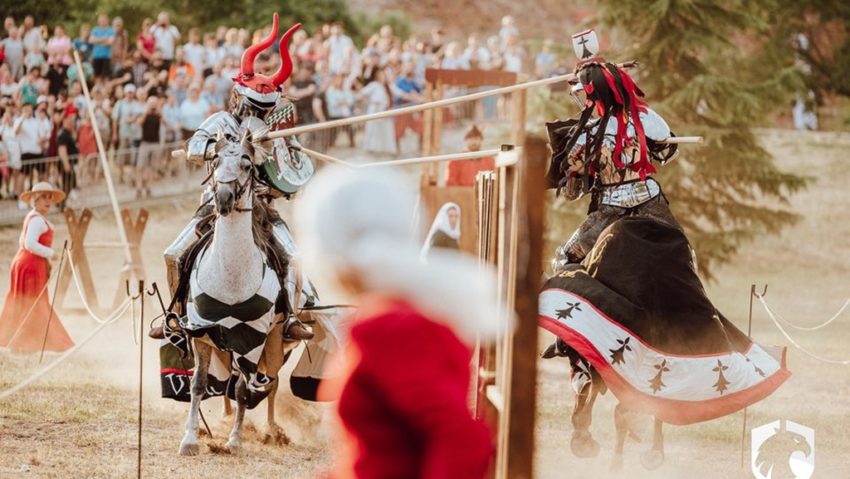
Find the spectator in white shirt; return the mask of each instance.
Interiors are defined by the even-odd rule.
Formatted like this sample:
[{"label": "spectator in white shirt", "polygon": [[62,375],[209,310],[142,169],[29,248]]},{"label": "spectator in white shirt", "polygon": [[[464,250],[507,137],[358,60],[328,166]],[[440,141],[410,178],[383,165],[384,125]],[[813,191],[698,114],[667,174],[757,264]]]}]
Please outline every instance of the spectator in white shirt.
[{"label": "spectator in white shirt", "polygon": [[209,33],[204,36],[204,66],[203,75],[205,78],[213,74],[215,66],[221,64],[225,57],[225,51],[223,47],[219,46],[214,34]]},{"label": "spectator in white shirt", "polygon": [[29,103],[24,103],[21,108],[21,115],[14,123],[13,128],[20,148],[22,165],[21,170],[23,175],[31,177],[34,181],[33,175],[36,170],[43,176],[46,172],[46,165],[43,161],[39,161],[43,156],[43,146],[49,139],[51,132],[49,122],[46,124],[41,120],[34,116],[34,112],[33,105]]},{"label": "spectator in white shirt", "polygon": [[13,77],[16,82],[24,76],[24,62],[25,56],[24,43],[21,38],[23,27],[13,27],[10,28],[8,37],[0,41],[0,45],[3,49],[5,57],[4,64],[9,66]]},{"label": "spectator in white shirt", "polygon": [[[346,118],[352,116],[356,97],[352,90],[350,85],[346,85],[346,76],[342,73],[337,73],[332,77],[331,84],[325,92],[325,98],[329,119],[332,120]],[[329,142],[329,146],[333,147],[340,130],[345,131],[349,138],[349,147],[354,148],[355,144],[354,135],[354,131],[350,124],[340,128],[335,128],[331,130]]]},{"label": "spectator in white shirt", "polygon": [[552,47],[553,43],[551,39],[546,39],[544,42],[541,50],[535,58],[535,75],[539,78],[549,77],[556,67],[557,57],[552,51]]},{"label": "spectator in white shirt", "polygon": [[178,29],[170,23],[169,15],[165,12],[161,12],[158,16],[156,24],[151,28],[150,32],[154,36],[156,46],[162,53],[166,68],[170,67],[171,63],[174,59],[176,47],[181,37]]},{"label": "spectator in white shirt", "polygon": [[330,35],[326,42],[326,48],[328,55],[328,66],[330,74],[343,73],[347,73],[351,71],[351,58],[355,48],[354,44],[351,38],[345,34],[342,24],[337,22],[331,26]]},{"label": "spectator in white shirt", "polygon": [[21,174],[21,156],[20,143],[15,130],[15,119],[11,108],[7,108],[4,112],[0,126],[0,139],[6,152],[7,160],[7,165],[11,172],[11,176],[9,186],[9,192],[14,198],[23,191],[24,182],[24,178]]},{"label": "spectator in white shirt", "polygon": [[517,26],[516,28],[514,17],[507,15],[502,18],[501,23],[501,28],[499,32],[499,36],[503,47],[508,45],[508,40],[511,36],[515,38],[519,36],[519,32]]},{"label": "spectator in white shirt", "polygon": [[23,25],[24,32],[23,35],[23,40],[25,51],[43,51],[45,47],[45,41],[41,28],[34,25],[34,18],[30,15],[25,17]]},{"label": "spectator in white shirt", "polygon": [[184,100],[180,106],[180,118],[183,135],[184,140],[189,138],[207,117],[210,113],[211,107],[208,102],[201,97],[201,86],[198,84],[192,84],[188,90],[188,97]]},{"label": "spectator in white shirt", "polygon": [[504,69],[509,72],[520,73],[522,69],[525,58],[525,53],[521,46],[517,45],[516,37],[508,37],[508,43],[505,49],[504,60],[505,62]]},{"label": "spectator in white shirt", "polygon": [[118,142],[118,148],[122,153],[116,157],[119,168],[120,181],[131,182],[137,154],[138,147],[141,141],[141,127],[138,123],[138,119],[144,114],[144,106],[137,98],[135,85],[131,83],[123,86],[124,98],[117,102],[112,110],[113,136]]},{"label": "spectator in white shirt", "polygon": [[477,36],[473,34],[468,37],[467,47],[464,53],[466,60],[470,65],[472,69],[489,70],[492,56],[487,47],[481,44]]},{"label": "spectator in white shirt", "polygon": [[200,43],[201,39],[201,34],[199,28],[192,28],[189,32],[189,41],[181,48],[186,62],[190,63],[194,67],[195,76],[194,80],[200,80],[206,67],[206,57],[207,53],[205,47]]},{"label": "spectator in white shirt", "polygon": [[445,54],[441,66],[442,69],[462,69],[466,70],[470,69],[470,63],[467,58],[463,54],[460,44],[457,42],[450,42],[446,47]]},{"label": "spectator in white shirt", "polygon": [[[225,52],[225,56],[240,59],[244,49],[240,41],[238,28],[229,28],[225,35],[225,42],[223,46]],[[296,32],[296,37],[298,36],[298,32]],[[295,39],[293,38],[293,44]],[[300,33],[302,30],[299,30]]]}]

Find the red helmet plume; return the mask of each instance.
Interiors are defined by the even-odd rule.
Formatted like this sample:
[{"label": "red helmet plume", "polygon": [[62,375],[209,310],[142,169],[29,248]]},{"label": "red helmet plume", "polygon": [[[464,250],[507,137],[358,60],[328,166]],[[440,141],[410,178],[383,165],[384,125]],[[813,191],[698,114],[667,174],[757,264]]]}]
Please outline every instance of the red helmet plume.
[{"label": "red helmet plume", "polygon": [[270,33],[258,43],[250,46],[243,52],[240,69],[240,74],[233,79],[235,82],[259,93],[264,94],[280,91],[280,87],[289,76],[293,67],[288,48],[289,38],[301,27],[300,23],[293,26],[284,34],[280,41],[281,66],[275,74],[271,76],[254,73],[254,60],[259,53],[272,45],[277,37],[279,25],[279,18],[276,12],[273,17],[273,24]]}]

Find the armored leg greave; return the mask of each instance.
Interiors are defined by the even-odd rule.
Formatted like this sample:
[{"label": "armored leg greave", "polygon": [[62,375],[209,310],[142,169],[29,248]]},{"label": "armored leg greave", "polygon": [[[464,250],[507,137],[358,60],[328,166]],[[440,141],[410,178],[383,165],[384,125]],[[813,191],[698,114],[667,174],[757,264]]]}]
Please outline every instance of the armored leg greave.
[{"label": "armored leg greave", "polygon": [[663,222],[682,230],[681,226],[670,211],[668,203],[664,195],[659,195],[633,208],[625,208],[601,204],[597,210],[589,214],[585,220],[573,234],[567,242],[556,250],[556,257],[553,263],[553,268],[556,273],[561,271],[568,264],[580,263],[593,247],[603,230],[619,219],[626,216],[634,216],[649,217]]}]

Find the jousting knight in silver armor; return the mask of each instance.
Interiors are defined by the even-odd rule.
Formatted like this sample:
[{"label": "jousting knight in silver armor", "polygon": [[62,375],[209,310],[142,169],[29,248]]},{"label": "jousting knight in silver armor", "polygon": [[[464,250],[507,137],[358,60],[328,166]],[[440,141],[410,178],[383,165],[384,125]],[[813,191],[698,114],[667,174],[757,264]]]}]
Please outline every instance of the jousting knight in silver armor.
[{"label": "jousting knight in silver armor", "polygon": [[673,159],[677,152],[677,145],[662,143],[673,135],[667,123],[641,99],[644,95],[624,69],[596,55],[599,48],[597,36],[592,29],[573,35],[573,45],[579,60],[574,70],[578,80],[570,91],[582,109],[579,118],[547,124],[553,155],[548,175],[549,185],[570,200],[575,200],[588,193],[592,195],[587,217],[567,242],[558,249],[553,265],[556,273],[567,264],[580,262],[590,251],[602,231],[617,220],[626,216],[649,216],[681,229],[672,212],[658,182],[651,175],[656,171],[651,161],[663,164]]},{"label": "jousting knight in silver armor", "polygon": [[[186,160],[197,165],[208,165],[215,155],[216,140],[222,136],[240,139],[249,129],[254,140],[255,155],[252,160],[256,168],[255,194],[268,208],[263,208],[271,225],[271,245],[278,257],[290,260],[277,273],[284,281],[289,314],[283,327],[285,339],[312,339],[313,333],[299,321],[293,311],[314,305],[317,298],[312,285],[303,273],[295,266],[298,253],[289,229],[271,205],[274,199],[282,197],[289,199],[309,180],[314,171],[312,162],[299,150],[297,140],[293,137],[282,139],[262,140],[267,132],[294,126],[295,112],[293,104],[282,97],[283,85],[291,73],[293,66],[287,43],[301,24],[294,25],[280,38],[281,65],[272,76],[254,72],[254,59],[275,42],[278,32],[278,16],[275,12],[271,31],[267,37],[246,49],[242,55],[240,73],[233,79],[234,85],[230,100],[230,111],[217,112],[206,119],[188,141],[186,147]],[[186,256],[198,242],[205,226],[215,213],[212,203],[212,186],[208,185],[202,196],[201,206],[193,218],[176,239],[165,251],[169,286],[173,297],[178,291]]]}]

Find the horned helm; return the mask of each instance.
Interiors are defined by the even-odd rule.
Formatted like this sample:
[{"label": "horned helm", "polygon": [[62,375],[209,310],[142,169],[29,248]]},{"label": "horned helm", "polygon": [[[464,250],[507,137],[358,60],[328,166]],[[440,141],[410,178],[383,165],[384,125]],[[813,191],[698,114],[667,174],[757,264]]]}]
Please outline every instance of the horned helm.
[{"label": "horned helm", "polygon": [[300,28],[301,24],[297,23],[284,33],[279,42],[279,49],[281,57],[281,64],[277,71],[270,76],[254,72],[254,61],[259,53],[271,46],[277,38],[279,23],[278,13],[274,13],[271,31],[268,35],[258,43],[250,46],[243,52],[239,74],[232,79],[236,84],[234,88],[237,98],[234,113],[242,117],[246,113],[259,113],[260,116],[274,108],[282,91],[282,85],[292,72],[293,64],[288,47],[289,40],[296,31]]}]

